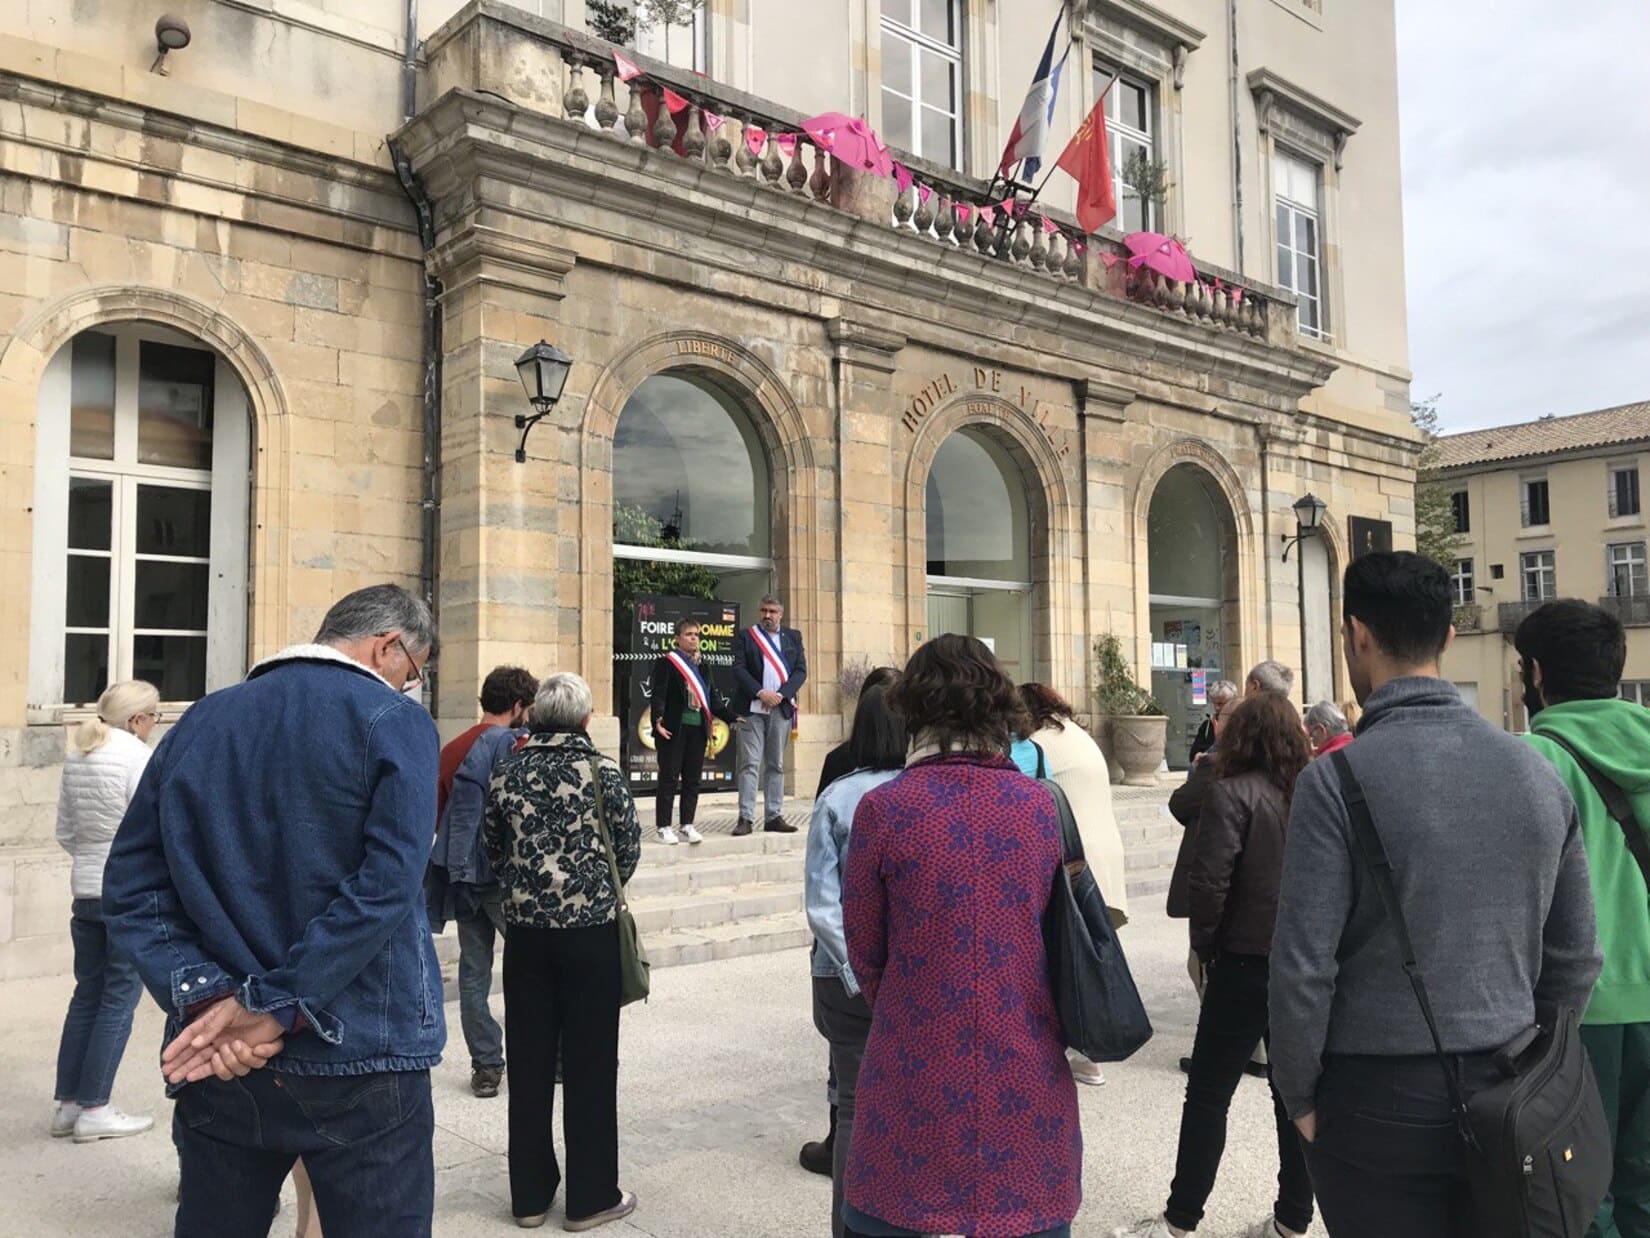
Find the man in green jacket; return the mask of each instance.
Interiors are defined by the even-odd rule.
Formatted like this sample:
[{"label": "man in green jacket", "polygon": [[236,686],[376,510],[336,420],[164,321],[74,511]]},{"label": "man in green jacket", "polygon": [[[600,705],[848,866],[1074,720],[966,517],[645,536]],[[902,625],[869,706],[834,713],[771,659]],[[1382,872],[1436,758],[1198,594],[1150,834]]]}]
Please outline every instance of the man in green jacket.
[{"label": "man in green jacket", "polygon": [[1621,824],[1611,815],[1599,790],[1577,757],[1623,793],[1641,835],[1650,824],[1650,710],[1617,697],[1627,648],[1623,626],[1613,614],[1583,601],[1561,600],[1543,605],[1520,623],[1514,642],[1521,659],[1525,704],[1531,717],[1529,742],[1553,764],[1575,800],[1589,866],[1604,964],[1583,1019],[1582,1037],[1592,1060],[1614,1139],[1616,1160],[1611,1191],[1589,1233],[1589,1238],[1650,1238],[1650,884]]}]

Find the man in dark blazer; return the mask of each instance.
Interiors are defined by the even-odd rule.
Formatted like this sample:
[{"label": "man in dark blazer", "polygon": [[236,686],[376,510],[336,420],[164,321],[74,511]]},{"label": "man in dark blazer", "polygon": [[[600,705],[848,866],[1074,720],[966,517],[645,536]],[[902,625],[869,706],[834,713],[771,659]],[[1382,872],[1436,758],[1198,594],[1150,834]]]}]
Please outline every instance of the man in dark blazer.
[{"label": "man in dark blazer", "polygon": [[736,727],[739,815],[734,834],[751,834],[754,825],[758,776],[760,770],[765,812],[764,831],[782,833],[796,832],[782,817],[785,748],[796,712],[796,696],[807,677],[805,650],[800,632],[783,626],[783,605],[773,596],[764,596],[759,605],[757,626],[740,630],[734,640],[734,711],[740,719]]},{"label": "man in dark blazer", "polygon": [[700,661],[700,624],[689,619],[677,626],[674,651],[658,657],[651,672],[650,719],[657,757],[659,778],[656,796],[656,823],[661,841],[674,846],[680,839],[671,824],[673,802],[679,785],[682,833],[691,845],[704,841],[694,823],[712,716],[734,726],[737,716]]}]

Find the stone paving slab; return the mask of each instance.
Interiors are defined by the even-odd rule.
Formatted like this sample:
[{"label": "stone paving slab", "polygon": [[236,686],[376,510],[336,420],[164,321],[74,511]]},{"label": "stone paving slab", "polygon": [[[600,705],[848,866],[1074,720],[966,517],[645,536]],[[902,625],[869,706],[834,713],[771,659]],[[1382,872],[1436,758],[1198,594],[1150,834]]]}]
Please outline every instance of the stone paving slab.
[{"label": "stone paving slab", "polygon": [[[656,972],[651,1002],[625,1011],[621,1045],[621,1161],[624,1184],[641,1196],[635,1217],[603,1232],[664,1238],[762,1238],[827,1234],[828,1181],[803,1173],[795,1163],[798,1145],[825,1132],[825,1047],[811,1025],[807,951],[792,950]],[[0,985],[0,1235],[34,1238],[162,1238],[170,1233],[176,1169],[166,1125],[138,1138],[81,1146],[47,1137],[53,1056],[70,982],[54,978]],[[1157,1036],[1133,1061],[1107,1068],[1107,1086],[1080,1089],[1085,1139],[1085,1204],[1073,1232],[1089,1238],[1162,1206],[1171,1173],[1183,1088],[1176,1060],[1188,1050],[1196,1003],[1185,974],[1185,925],[1164,918],[1160,904],[1142,899],[1123,939],[1157,1028]],[[505,1101],[472,1098],[461,1044],[436,1071],[437,1236],[456,1238],[510,1233],[505,1154]],[[1270,1209],[1276,1170],[1270,1103],[1263,1084],[1245,1080],[1234,1105],[1226,1162],[1200,1236],[1233,1236]],[[116,1104],[166,1119],[167,1104],[155,1065],[161,1033],[160,1013],[146,998],[116,1086]],[[293,1231],[290,1206],[271,1231],[280,1238]],[[457,1010],[447,1006],[448,1024],[457,1043]]]}]

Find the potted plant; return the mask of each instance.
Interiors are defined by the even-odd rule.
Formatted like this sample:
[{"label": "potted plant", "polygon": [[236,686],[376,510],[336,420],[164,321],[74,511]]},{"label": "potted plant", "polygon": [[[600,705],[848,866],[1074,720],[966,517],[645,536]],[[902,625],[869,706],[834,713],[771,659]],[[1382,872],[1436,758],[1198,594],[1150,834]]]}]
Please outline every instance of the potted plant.
[{"label": "potted plant", "polygon": [[1136,684],[1119,638],[1109,632],[1096,640],[1097,673],[1096,706],[1103,732],[1103,746],[1112,769],[1112,781],[1134,786],[1153,786],[1165,755],[1167,716],[1154,699]]}]

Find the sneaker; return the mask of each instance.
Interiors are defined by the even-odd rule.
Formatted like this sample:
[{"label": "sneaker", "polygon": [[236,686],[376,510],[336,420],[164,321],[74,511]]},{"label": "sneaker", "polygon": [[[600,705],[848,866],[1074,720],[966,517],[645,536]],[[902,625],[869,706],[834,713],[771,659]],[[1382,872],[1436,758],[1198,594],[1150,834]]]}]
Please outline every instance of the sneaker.
[{"label": "sneaker", "polygon": [[1269,1216],[1242,1231],[1238,1238],[1303,1238],[1294,1231],[1285,1229],[1276,1221],[1275,1217]]},{"label": "sneaker", "polygon": [[550,1213],[546,1211],[542,1213],[515,1217],[515,1224],[521,1228],[538,1228],[543,1226],[549,1218]]},{"label": "sneaker", "polygon": [[76,1122],[83,1109],[76,1103],[65,1101],[58,1103],[51,1120],[50,1133],[52,1138],[65,1138],[73,1135]]},{"label": "sneaker", "polygon": [[704,840],[703,836],[696,828],[693,824],[684,824],[682,831],[687,843],[695,845],[702,843]]},{"label": "sneaker", "polygon": [[765,832],[780,833],[798,833],[797,827],[788,823],[780,816],[775,815],[768,818],[764,823],[763,828]]},{"label": "sneaker", "polygon": [[732,832],[733,836],[743,836],[750,835],[753,830],[753,822],[747,818],[739,818]]},{"label": "sneaker", "polygon": [[659,831],[660,841],[664,844],[673,846],[679,844],[680,840],[675,830],[668,827]]},{"label": "sneaker", "polygon": [[1082,1058],[1071,1058],[1070,1066],[1074,1080],[1078,1083],[1090,1086],[1100,1086],[1106,1084],[1106,1078],[1100,1064]]},{"label": "sneaker", "polygon": [[568,1218],[564,1221],[563,1230],[570,1232],[582,1232],[626,1217],[633,1213],[637,1205],[637,1198],[634,1192],[623,1191],[619,1202],[607,1210],[582,1218]]},{"label": "sneaker", "polygon": [[826,1176],[832,1176],[834,1150],[831,1139],[807,1142],[801,1148],[798,1159],[802,1168],[811,1173]]},{"label": "sneaker", "polygon": [[477,1066],[472,1068],[471,1083],[472,1093],[479,1098],[492,1098],[498,1096],[504,1073],[504,1066]]},{"label": "sneaker", "polygon": [[130,1136],[142,1133],[150,1129],[154,1123],[153,1117],[128,1115],[110,1105],[105,1105],[94,1109],[83,1110],[78,1116],[73,1131],[73,1141],[78,1144]]},{"label": "sneaker", "polygon": [[1114,1228],[1111,1232],[1111,1238],[1176,1238],[1163,1216],[1159,1216],[1141,1220],[1130,1226]]}]

